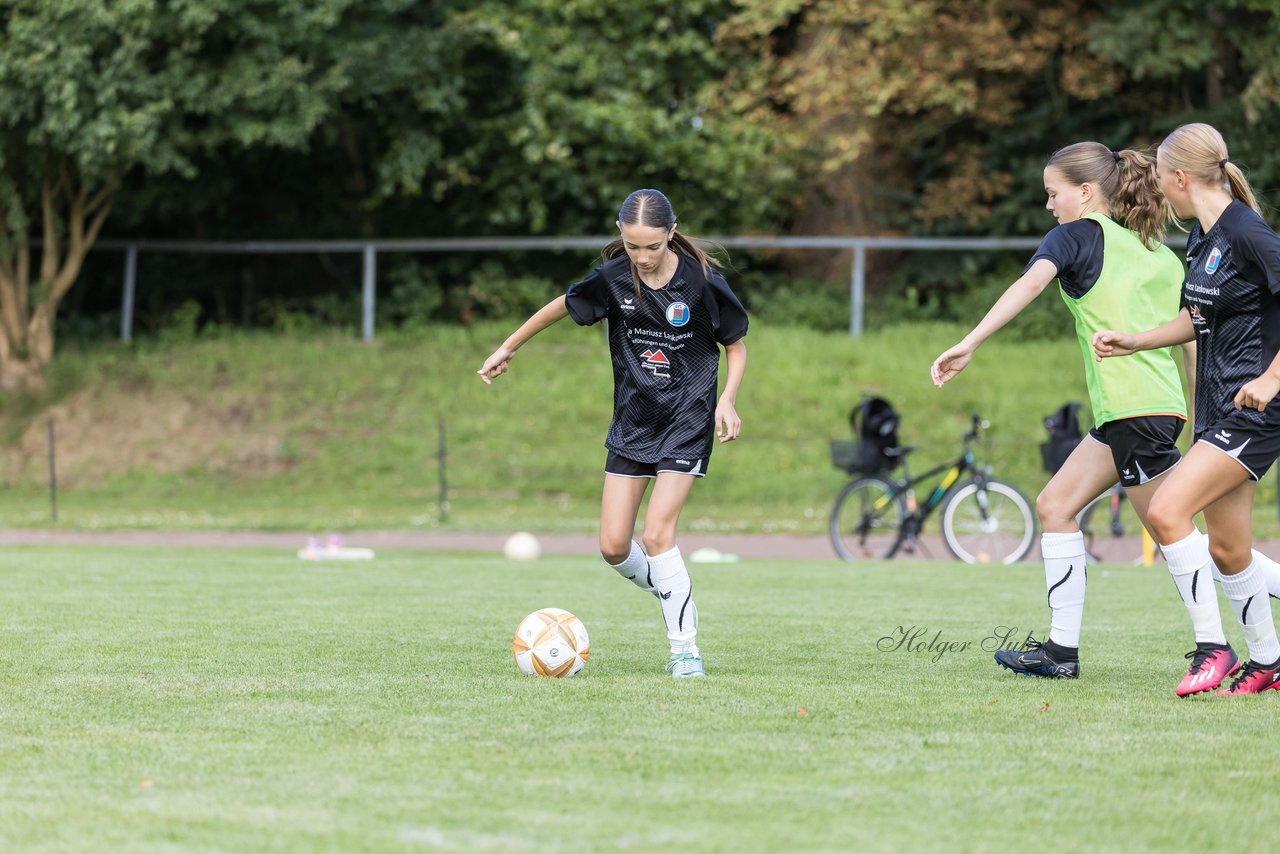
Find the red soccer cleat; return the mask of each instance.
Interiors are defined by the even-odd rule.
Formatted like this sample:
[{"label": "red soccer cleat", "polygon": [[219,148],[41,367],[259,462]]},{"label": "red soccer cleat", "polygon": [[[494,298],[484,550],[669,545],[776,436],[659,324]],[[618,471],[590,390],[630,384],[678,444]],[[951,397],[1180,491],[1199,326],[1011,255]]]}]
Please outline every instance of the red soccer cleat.
[{"label": "red soccer cleat", "polygon": [[1277,681],[1280,677],[1280,661],[1270,666],[1262,666],[1251,660],[1245,663],[1244,667],[1228,689],[1217,691],[1216,694],[1222,696],[1236,696],[1250,694],[1257,694],[1275,686]]},{"label": "red soccer cleat", "polygon": [[1242,666],[1230,645],[1198,644],[1195,649],[1184,656],[1192,661],[1189,668],[1176,690],[1177,696],[1183,697],[1205,692],[1218,688],[1225,678],[1233,674]]}]

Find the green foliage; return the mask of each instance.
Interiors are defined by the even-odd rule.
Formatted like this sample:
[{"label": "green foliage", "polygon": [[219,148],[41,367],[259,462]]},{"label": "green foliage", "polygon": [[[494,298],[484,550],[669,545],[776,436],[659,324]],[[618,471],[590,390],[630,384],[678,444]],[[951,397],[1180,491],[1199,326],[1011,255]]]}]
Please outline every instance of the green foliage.
[{"label": "green foliage", "polygon": [[[221,233],[255,237],[320,235],[597,233],[608,227],[621,200],[637,186],[656,186],[669,192],[684,222],[706,230],[727,231],[763,226],[780,214],[792,172],[788,158],[778,156],[775,134],[729,111],[717,114],[709,108],[710,90],[730,67],[714,40],[717,22],[733,9],[727,0],[688,2],[656,16],[619,15],[611,3],[555,3],[539,0],[422,3],[357,0],[329,4],[305,26],[293,24],[294,8],[259,17],[253,31],[273,40],[267,65],[264,51],[246,52],[236,24],[239,2],[210,15],[210,52],[217,46],[247,82],[263,76],[270,89],[327,68],[333,73],[318,86],[307,80],[302,88],[315,91],[288,144],[306,155],[281,158],[277,130],[250,119],[236,120],[229,135],[208,138],[196,185],[165,180],[131,188],[124,221],[150,231],[156,222],[211,224]],[[255,229],[247,235],[235,209],[253,210]],[[235,100],[213,100],[219,109]]]},{"label": "green foliage", "polygon": [[[993,258],[982,258],[973,253],[954,259],[933,260],[932,253],[918,253],[895,273],[893,283],[869,303],[867,325],[873,329],[902,322],[905,317],[918,321],[938,321],[971,327],[979,321],[1023,271],[1023,264],[1008,254]],[[1075,339],[1072,317],[1062,303],[1060,291],[1056,281],[999,332],[1002,339],[1032,342],[1060,339]]]},{"label": "green foliage", "polygon": [[504,273],[500,264],[496,262],[490,262],[476,271],[466,289],[462,309],[464,318],[468,320],[489,319],[508,319],[520,322],[542,307],[554,297],[564,293],[565,287],[536,276],[512,276]]},{"label": "green foliage", "polygon": [[145,0],[106,4],[92,0],[22,0],[8,3],[0,37],[0,165],[17,196],[8,200],[14,210],[31,204],[47,169],[70,168],[86,184],[117,182],[135,167],[152,176],[173,172],[188,177],[196,176],[198,156],[260,146],[302,149],[318,126],[332,117],[335,93],[343,89],[350,70],[316,45],[334,27],[351,2],[261,4],[247,0],[222,0],[174,5]]},{"label": "green foliage", "polygon": [[199,304],[189,300],[182,304],[168,316],[158,335],[158,341],[164,346],[179,346],[191,342],[195,337],[201,310]]},{"label": "green foliage", "polygon": [[[1079,138],[1146,147],[1184,120],[1218,123],[1265,200],[1280,186],[1280,62],[1275,51],[1280,12],[1266,0],[1228,0],[1210,7],[1188,0],[1103,4],[1079,0],[1050,4],[1004,0],[970,8],[922,0],[884,5],[860,0],[699,0],[628,16],[604,0],[324,0],[320,2],[11,0],[0,4],[0,191],[10,238],[35,231],[42,179],[65,175],[72,186],[117,191],[109,234],[247,238],[607,232],[620,199],[640,184],[664,189],[690,233],[784,232],[967,234],[1041,234],[1053,224],[1044,212],[1041,169],[1051,151]],[[580,257],[515,254],[426,258],[387,266],[379,322],[398,324],[514,317],[583,271]],[[219,260],[191,257],[178,266],[144,265],[144,291],[165,291],[144,319],[153,327],[189,299],[202,304],[202,322],[259,322],[294,330],[353,322],[350,274],[291,258],[261,280],[278,289],[230,319],[222,308],[230,276]],[[990,296],[986,291],[964,301],[959,292],[1002,276],[987,266],[954,276],[953,257],[931,254],[882,271],[897,316],[961,318]],[[778,282],[744,289],[759,316],[835,330],[845,324],[843,273],[818,286],[792,263]]]},{"label": "green foliage", "polygon": [[410,261],[399,260],[386,275],[390,286],[387,297],[378,301],[377,306],[379,327],[384,328],[390,324],[406,329],[419,329],[440,320],[445,303],[443,287],[431,273],[431,267]]},{"label": "green foliage", "polygon": [[733,286],[751,314],[753,322],[783,325],[824,332],[848,331],[850,323],[850,297],[845,282],[834,283],[811,277],[792,277],[776,271],[750,271],[733,278]]},{"label": "green foliage", "polygon": [[1067,143],[1094,138],[1114,148],[1151,145],[1182,121],[1214,121],[1226,133],[1235,156],[1250,152],[1254,178],[1264,191],[1280,184],[1280,166],[1272,146],[1280,104],[1280,61],[1274,48],[1280,28],[1280,9],[1265,0],[1230,0],[1207,7],[1192,0],[1158,0],[1105,4],[1079,0],[1047,4],[1013,0],[950,6],[926,0],[890,4],[845,0],[799,3],[788,0],[746,0],[721,29],[721,43],[745,57],[740,73],[726,77],[718,94],[762,123],[777,125],[791,150],[806,151],[804,181],[810,192],[798,200],[802,219],[865,232],[905,228],[921,234],[1037,234],[1046,230],[1040,174],[1045,158]]}]

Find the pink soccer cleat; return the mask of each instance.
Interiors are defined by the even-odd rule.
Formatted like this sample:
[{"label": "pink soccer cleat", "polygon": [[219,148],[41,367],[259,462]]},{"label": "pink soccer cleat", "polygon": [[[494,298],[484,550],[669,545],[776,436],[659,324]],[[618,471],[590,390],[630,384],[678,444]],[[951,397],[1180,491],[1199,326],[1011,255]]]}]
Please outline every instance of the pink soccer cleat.
[{"label": "pink soccer cleat", "polygon": [[1184,656],[1192,661],[1189,668],[1176,690],[1177,696],[1182,697],[1210,691],[1218,688],[1225,678],[1237,672],[1242,665],[1229,645],[1206,644],[1198,643],[1195,649]]},{"label": "pink soccer cleat", "polygon": [[1228,689],[1217,691],[1217,696],[1237,696],[1249,694],[1257,694],[1276,686],[1277,681],[1280,677],[1280,661],[1270,666],[1263,666],[1251,660],[1245,663],[1244,667]]}]

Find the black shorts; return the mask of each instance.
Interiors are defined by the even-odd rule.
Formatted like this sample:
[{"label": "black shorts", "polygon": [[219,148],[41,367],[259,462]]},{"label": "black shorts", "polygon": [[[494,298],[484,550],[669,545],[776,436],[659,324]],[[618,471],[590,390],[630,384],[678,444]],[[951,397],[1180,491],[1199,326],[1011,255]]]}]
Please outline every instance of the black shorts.
[{"label": "black shorts", "polygon": [[1182,459],[1176,443],[1185,423],[1184,419],[1171,415],[1153,415],[1119,419],[1091,429],[1088,436],[1109,447],[1123,488],[1142,485],[1172,469]]},{"label": "black shorts", "polygon": [[669,472],[704,477],[706,474],[709,458],[668,458],[650,464],[633,460],[609,451],[605,465],[605,472],[611,475],[634,478],[656,478],[658,473]]},{"label": "black shorts", "polygon": [[1196,439],[1232,457],[1246,469],[1252,481],[1257,481],[1265,475],[1280,453],[1280,431],[1273,426],[1256,423],[1246,412],[1234,412],[1219,420],[1211,427],[1198,433]]}]

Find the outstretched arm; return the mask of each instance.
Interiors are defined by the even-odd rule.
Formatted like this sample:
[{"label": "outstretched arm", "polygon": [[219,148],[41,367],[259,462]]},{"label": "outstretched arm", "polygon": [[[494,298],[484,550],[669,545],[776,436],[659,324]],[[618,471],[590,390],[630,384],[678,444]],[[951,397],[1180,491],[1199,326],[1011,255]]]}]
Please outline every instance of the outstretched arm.
[{"label": "outstretched arm", "polygon": [[958,344],[947,350],[936,359],[931,368],[931,377],[936,387],[940,388],[966,367],[979,346],[988,338],[1008,323],[1032,302],[1057,275],[1057,265],[1042,257],[1034,262],[1029,269],[1006,290],[975,328]]},{"label": "outstretched arm", "polygon": [[538,333],[567,316],[568,312],[565,295],[555,298],[533,315],[523,324],[488,358],[477,372],[485,384],[491,384],[492,379],[506,372],[509,368],[509,362],[517,350]]},{"label": "outstretched arm", "polygon": [[732,441],[740,435],[741,423],[736,411],[736,397],[745,371],[747,356],[745,341],[740,339],[725,347],[727,368],[725,387],[717,403],[714,422],[717,435],[721,443]]},{"label": "outstretched arm", "polygon": [[1130,355],[1139,351],[1164,348],[1195,341],[1194,327],[1188,310],[1184,307],[1175,318],[1158,327],[1138,333],[1126,333],[1113,330],[1104,330],[1093,333],[1092,341],[1097,361],[1109,357]]}]

